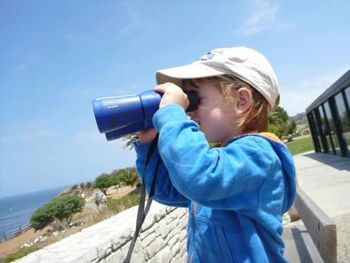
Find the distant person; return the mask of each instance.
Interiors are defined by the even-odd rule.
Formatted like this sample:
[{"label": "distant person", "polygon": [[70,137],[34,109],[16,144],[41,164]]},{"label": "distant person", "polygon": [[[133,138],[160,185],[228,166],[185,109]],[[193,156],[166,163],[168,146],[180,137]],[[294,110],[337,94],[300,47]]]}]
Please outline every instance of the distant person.
[{"label": "distant person", "polygon": [[[189,208],[189,215],[187,239],[188,262],[286,262],[282,237],[282,216],[291,206],[296,196],[295,170],[292,156],[285,145],[273,134],[267,132],[268,122],[268,113],[279,104],[279,92],[276,76],[270,64],[263,55],[254,50],[242,47],[215,49],[189,65],[161,70],[157,72],[158,86],[154,89],[164,94],[160,103],[160,107],[153,117],[154,129],[140,132],[140,139],[135,144],[137,156],[136,164],[139,175],[145,175],[146,189],[149,191],[151,178],[156,170],[159,155],[160,159],[154,198],[161,203],[172,206],[185,207]],[[198,93],[200,101],[198,108],[186,113],[189,102],[184,91],[194,90]],[[150,143],[155,137],[159,133],[158,146],[145,171],[144,164]],[[209,143],[219,143],[212,148]]]},{"label": "distant person", "polygon": [[99,192],[96,192],[95,195],[95,203],[98,210],[100,205],[100,204],[102,200],[102,198]]}]

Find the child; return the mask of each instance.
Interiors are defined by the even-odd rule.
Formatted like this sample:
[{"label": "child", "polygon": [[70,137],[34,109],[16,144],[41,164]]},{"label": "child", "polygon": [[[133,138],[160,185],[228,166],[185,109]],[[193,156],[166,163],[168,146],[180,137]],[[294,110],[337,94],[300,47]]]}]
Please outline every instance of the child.
[{"label": "child", "polygon": [[[267,133],[268,112],[279,104],[279,95],[276,78],[272,68],[264,56],[254,50],[242,47],[215,49],[190,65],[157,71],[158,85],[155,90],[164,93],[158,110],[153,117],[154,130],[140,132],[140,140],[135,143],[137,158],[136,164],[139,175],[144,177],[147,191],[149,191],[151,178],[156,171],[157,175],[154,199],[166,205],[190,208],[187,235],[188,262],[287,262],[283,256],[284,248],[282,237],[282,214],[290,208],[295,198],[295,170],[292,157],[286,147],[275,135]],[[185,91],[194,90],[198,93],[200,102],[198,108],[186,114],[185,110],[189,104]],[[158,147],[144,170],[146,156],[156,132],[159,133]],[[219,143],[219,147],[210,147],[209,143]],[[160,164],[157,170],[156,163],[160,155]]]}]

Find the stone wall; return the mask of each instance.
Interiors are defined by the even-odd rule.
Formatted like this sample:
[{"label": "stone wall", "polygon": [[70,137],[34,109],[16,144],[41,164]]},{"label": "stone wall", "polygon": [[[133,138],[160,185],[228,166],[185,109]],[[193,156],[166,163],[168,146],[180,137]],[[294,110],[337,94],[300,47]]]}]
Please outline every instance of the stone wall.
[{"label": "stone wall", "polygon": [[[134,232],[137,212],[137,205],[95,225],[94,225],[40,250],[32,253],[16,262],[26,263],[51,262],[122,262],[126,255]],[[154,201],[144,223],[133,253],[131,262],[186,262],[186,237],[187,215],[187,209],[167,207]]]}]

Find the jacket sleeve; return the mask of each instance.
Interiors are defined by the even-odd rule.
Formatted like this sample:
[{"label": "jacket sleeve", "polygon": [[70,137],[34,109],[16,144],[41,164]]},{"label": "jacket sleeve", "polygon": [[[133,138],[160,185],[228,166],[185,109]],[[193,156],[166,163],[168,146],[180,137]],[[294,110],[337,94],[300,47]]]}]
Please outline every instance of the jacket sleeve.
[{"label": "jacket sleeve", "polygon": [[215,148],[210,148],[204,134],[199,129],[198,125],[194,122],[190,120],[184,111],[179,105],[172,104],[159,109],[153,117],[153,123],[159,133],[159,152],[169,173],[169,176],[173,184],[184,197],[210,207],[221,209],[240,209],[251,208],[257,205],[259,197],[259,190],[264,182],[267,173],[277,165],[277,160],[272,151],[266,151],[264,140],[253,136],[249,136],[235,141],[229,144],[225,147]]},{"label": "jacket sleeve", "polygon": [[[171,206],[184,207],[188,207],[188,199],[178,192],[171,182],[169,178],[167,170],[161,158],[158,170],[157,177],[155,184],[155,188],[154,199],[159,202],[163,204]],[[144,175],[146,190],[148,194],[150,191],[152,177],[153,177],[156,170],[156,167],[159,156],[158,149],[156,149],[152,155],[145,170],[145,166],[146,158],[148,151],[151,145],[149,144],[142,145],[138,139],[134,144],[137,156],[136,162],[136,166],[140,181]]]}]

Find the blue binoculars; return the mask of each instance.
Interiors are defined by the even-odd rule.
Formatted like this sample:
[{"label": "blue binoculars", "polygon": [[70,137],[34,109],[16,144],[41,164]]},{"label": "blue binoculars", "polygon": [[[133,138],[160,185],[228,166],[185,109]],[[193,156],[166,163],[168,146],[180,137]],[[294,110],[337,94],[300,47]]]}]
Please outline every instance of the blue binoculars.
[{"label": "blue binoculars", "polygon": [[[152,90],[148,90],[136,95],[132,95],[117,97],[111,97],[95,99],[93,102],[93,109],[98,128],[101,133],[105,133],[106,138],[108,141],[116,139],[128,134],[139,131],[153,128],[152,119],[153,115],[158,109],[162,94]],[[186,92],[190,103],[186,111],[193,111],[199,106],[199,100],[197,92],[193,90]]]}]

